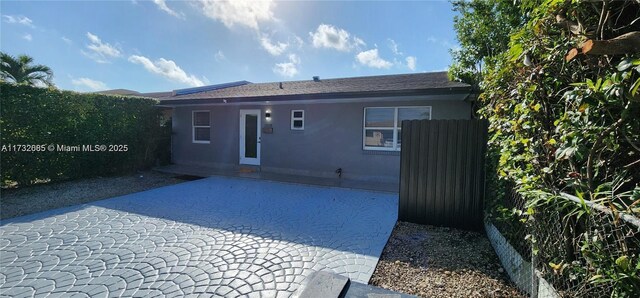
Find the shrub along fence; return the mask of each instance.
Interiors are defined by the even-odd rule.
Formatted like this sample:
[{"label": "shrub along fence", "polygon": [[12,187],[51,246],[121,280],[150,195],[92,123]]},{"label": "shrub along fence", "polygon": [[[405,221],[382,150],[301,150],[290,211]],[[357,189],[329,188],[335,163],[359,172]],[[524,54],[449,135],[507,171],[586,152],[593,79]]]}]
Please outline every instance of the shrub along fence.
[{"label": "shrub along fence", "polygon": [[539,275],[549,281],[560,295],[568,297],[638,297],[640,293],[640,220],[634,216],[608,207],[565,194],[561,194],[553,200],[540,202],[533,207],[529,230],[532,236],[534,253],[533,263]]},{"label": "shrub along fence", "polygon": [[[510,191],[505,193],[503,205],[510,206],[510,210],[503,210],[512,213],[514,217],[491,215],[489,221],[494,224],[514,250],[510,250],[508,256],[498,249],[496,241],[492,239],[494,246],[503,261],[521,258],[532,272],[527,272],[527,268],[516,268],[509,273],[514,281],[530,279],[530,287],[525,284],[521,289],[535,297],[638,297],[640,293],[640,219],[630,214],[596,203],[562,193],[552,198],[548,198],[525,204],[523,198],[514,192]],[[505,264],[505,268],[509,271],[512,264]],[[512,256],[517,252],[520,256]]]},{"label": "shrub along fence", "polygon": [[39,180],[62,180],[122,173],[150,166],[157,163],[160,158],[165,163],[170,149],[167,141],[170,137],[170,126],[161,123],[161,116],[154,99],[82,93],[24,86],[17,86],[0,82],[0,95],[1,167],[0,172],[3,187],[9,184],[29,185]]}]

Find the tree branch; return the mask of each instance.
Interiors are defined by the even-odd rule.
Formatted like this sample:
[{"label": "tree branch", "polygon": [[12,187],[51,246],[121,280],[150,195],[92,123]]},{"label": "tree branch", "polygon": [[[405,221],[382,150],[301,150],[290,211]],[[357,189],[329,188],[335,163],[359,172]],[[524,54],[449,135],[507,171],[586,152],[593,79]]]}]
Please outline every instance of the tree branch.
[{"label": "tree branch", "polygon": [[603,33],[604,31],[604,26],[609,13],[608,6],[609,8],[609,1],[607,0],[603,0],[602,7],[598,24],[598,28],[597,26],[596,31],[595,37],[600,36],[600,39],[604,39]]},{"label": "tree branch", "polygon": [[595,40],[591,39],[586,41],[581,48],[583,54],[590,55],[621,55],[629,53],[635,53],[640,52],[640,31],[633,31],[608,40]]},{"label": "tree branch", "polygon": [[565,59],[565,61],[569,62],[570,61],[576,57],[580,52],[577,48],[573,48],[566,54]]}]

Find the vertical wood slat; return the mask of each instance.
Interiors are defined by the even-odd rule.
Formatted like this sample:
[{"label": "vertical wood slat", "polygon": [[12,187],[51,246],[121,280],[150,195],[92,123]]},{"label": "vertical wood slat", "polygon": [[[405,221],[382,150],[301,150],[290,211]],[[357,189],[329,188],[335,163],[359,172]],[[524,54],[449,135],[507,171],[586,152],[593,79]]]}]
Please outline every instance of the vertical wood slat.
[{"label": "vertical wood slat", "polygon": [[408,178],[410,165],[409,166],[410,158],[410,151],[412,147],[411,143],[410,132],[410,125],[406,125],[405,126],[403,122],[401,131],[402,137],[402,146],[401,150],[400,183],[400,189],[399,196],[406,199],[399,201],[399,208],[398,217],[407,220],[408,216],[408,206],[407,206],[409,198],[409,188],[408,184],[409,180]]},{"label": "vertical wood slat", "polygon": [[465,143],[465,136],[467,132],[467,127],[466,123],[462,121],[457,121],[458,128],[458,132],[456,136],[456,178],[455,182],[456,196],[456,210],[462,210],[461,215],[458,221],[464,223],[466,216],[466,210],[464,206],[466,200],[465,198],[464,175],[462,175],[464,167],[464,157],[466,156],[467,148],[468,148]]},{"label": "vertical wood slat", "polygon": [[[431,207],[430,212],[431,217],[427,218],[435,218],[436,214],[436,188],[437,170],[438,150],[432,150],[426,149],[428,150],[429,160],[430,164],[427,168],[428,172],[429,181],[427,182],[428,192],[429,195],[426,198],[427,202],[427,206]],[[436,122],[424,124],[431,126],[430,137],[430,148],[434,148],[436,147],[439,130]]]},{"label": "vertical wood slat", "polygon": [[411,163],[411,168],[409,172],[409,188],[410,203],[408,207],[410,208],[410,217],[412,221],[416,221],[419,217],[418,210],[416,210],[417,202],[418,198],[417,191],[419,183],[418,179],[419,165],[419,157],[420,153],[419,146],[419,141],[420,123],[417,121],[411,121],[411,132],[410,137],[412,141],[411,154],[410,153]]},{"label": "vertical wood slat", "polygon": [[[417,198],[424,198],[426,195],[427,176],[428,172],[427,168],[428,162],[428,154],[419,154],[419,158],[418,163],[419,167],[418,176],[418,185]],[[420,134],[419,132],[420,139],[419,152],[426,152],[429,145],[429,131],[430,127],[427,125],[420,125]],[[418,199],[417,202],[416,210],[418,218],[422,214],[424,214],[428,210],[427,208],[426,201]]]},{"label": "vertical wood slat", "polygon": [[484,191],[484,165],[486,149],[488,124],[487,120],[412,120],[402,122],[402,141],[400,175],[400,185],[399,220],[423,224],[429,224],[471,229],[478,229],[482,227]]}]

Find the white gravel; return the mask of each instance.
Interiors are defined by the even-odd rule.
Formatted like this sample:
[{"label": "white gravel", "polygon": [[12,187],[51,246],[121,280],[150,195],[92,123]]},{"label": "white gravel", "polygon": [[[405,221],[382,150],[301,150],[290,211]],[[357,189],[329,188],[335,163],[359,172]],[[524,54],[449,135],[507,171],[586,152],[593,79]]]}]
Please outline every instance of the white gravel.
[{"label": "white gravel", "polygon": [[398,222],[385,248],[369,284],[392,290],[423,297],[525,297],[510,281],[501,266],[486,236],[481,233],[448,228],[414,224],[403,222]]}]

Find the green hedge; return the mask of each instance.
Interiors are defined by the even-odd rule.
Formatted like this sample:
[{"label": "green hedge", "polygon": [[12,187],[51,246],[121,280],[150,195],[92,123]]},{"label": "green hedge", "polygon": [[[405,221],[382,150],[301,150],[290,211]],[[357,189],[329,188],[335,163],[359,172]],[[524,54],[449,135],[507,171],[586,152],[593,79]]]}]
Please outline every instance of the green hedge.
[{"label": "green hedge", "polygon": [[[533,265],[558,292],[567,297],[640,297],[640,232],[621,218],[620,213],[624,212],[640,216],[640,64],[640,51],[612,52],[607,55],[582,54],[567,60],[567,52],[581,48],[586,40],[609,40],[638,31],[636,21],[640,16],[640,4],[635,1],[602,1],[599,5],[585,1],[539,0],[507,1],[476,1],[455,1],[462,14],[455,24],[462,47],[458,54],[454,76],[478,78],[482,92],[478,98],[478,116],[490,120],[489,160],[494,162],[488,169],[487,177],[501,177],[487,181],[489,194],[487,204],[492,221],[504,224],[507,235],[518,236],[510,239],[512,243],[529,242],[535,256]],[[521,195],[526,204],[519,204],[509,196],[510,184]],[[505,27],[510,27],[508,38],[492,38],[495,32],[502,32]],[[611,215],[591,207],[587,200],[609,209]],[[580,203],[568,199],[560,193],[575,195]],[[527,232],[520,234],[519,221]],[[502,19],[515,21],[495,24]],[[456,73],[470,71],[468,75]]]},{"label": "green hedge", "polygon": [[[53,181],[122,173],[150,166],[161,160],[165,162],[168,158],[170,131],[169,125],[161,125],[161,114],[154,99],[81,93],[23,86],[17,86],[0,82],[0,129],[1,133],[0,172],[3,187],[10,184],[28,185],[40,180],[49,180]],[[58,145],[81,146],[81,152],[61,152]],[[88,145],[95,149],[101,149],[98,145],[105,145],[107,150],[90,152],[82,149],[82,145]],[[114,147],[109,145],[127,145],[127,151],[110,151],[110,149],[124,149],[123,146]],[[19,147],[16,145],[45,145],[38,148]],[[27,152],[23,150],[44,150],[35,152]],[[56,146],[53,151],[50,145]]]}]

